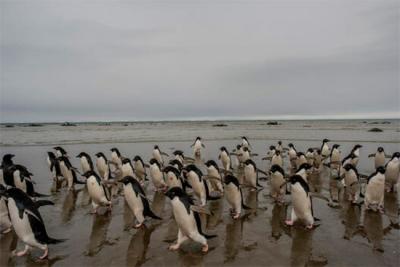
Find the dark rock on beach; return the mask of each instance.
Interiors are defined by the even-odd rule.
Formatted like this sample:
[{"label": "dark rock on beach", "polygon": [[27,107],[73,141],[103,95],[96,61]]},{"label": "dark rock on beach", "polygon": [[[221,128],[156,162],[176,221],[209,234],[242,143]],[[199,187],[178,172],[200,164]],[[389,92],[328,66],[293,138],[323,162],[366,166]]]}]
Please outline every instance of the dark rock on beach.
[{"label": "dark rock on beach", "polygon": [[383,132],[383,130],[379,128],[373,128],[368,131],[370,132]]}]

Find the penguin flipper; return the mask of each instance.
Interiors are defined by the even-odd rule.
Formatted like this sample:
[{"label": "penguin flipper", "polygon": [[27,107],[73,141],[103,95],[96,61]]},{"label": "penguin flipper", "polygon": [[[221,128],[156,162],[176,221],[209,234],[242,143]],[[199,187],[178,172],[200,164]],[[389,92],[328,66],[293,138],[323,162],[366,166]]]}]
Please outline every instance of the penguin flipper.
[{"label": "penguin flipper", "polygon": [[54,205],[54,202],[47,200],[37,200],[35,203],[36,208],[38,208],[42,206],[50,205]]},{"label": "penguin flipper", "polygon": [[43,194],[36,192],[34,192],[33,195],[35,197],[49,197],[50,195]]},{"label": "penguin flipper", "polygon": [[201,220],[199,215],[198,212],[192,211],[195,219],[198,231],[198,232],[202,235],[207,239],[209,239],[217,237],[217,235],[208,235],[203,233],[202,231],[201,224]]},{"label": "penguin flipper", "polygon": [[153,213],[153,212],[150,208],[149,202],[148,202],[147,198],[146,198],[141,195],[141,197],[140,195],[143,205],[144,209],[143,211],[143,215],[146,216],[153,218],[153,219],[162,220],[162,218],[161,218]]}]

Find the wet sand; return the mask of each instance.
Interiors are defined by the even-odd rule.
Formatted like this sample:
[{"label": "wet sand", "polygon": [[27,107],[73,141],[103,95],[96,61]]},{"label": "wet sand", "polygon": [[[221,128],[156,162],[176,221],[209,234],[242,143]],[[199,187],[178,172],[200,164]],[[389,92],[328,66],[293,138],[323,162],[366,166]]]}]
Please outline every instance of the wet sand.
[{"label": "wet sand", "polygon": [[[313,202],[315,216],[321,219],[321,225],[313,231],[309,231],[300,226],[289,228],[284,225],[284,221],[290,210],[290,203],[283,205],[275,205],[269,195],[268,181],[261,181],[264,189],[258,192],[244,191],[245,203],[252,208],[241,220],[234,220],[230,217],[228,203],[223,199],[209,202],[209,207],[213,212],[213,216],[203,216],[202,221],[207,233],[218,234],[216,238],[209,240],[210,251],[206,254],[202,254],[199,245],[189,242],[178,252],[172,252],[167,249],[168,245],[177,238],[177,226],[172,218],[170,202],[163,194],[155,194],[151,185],[146,186],[146,192],[152,203],[153,210],[162,217],[162,221],[147,220],[146,228],[137,230],[132,228],[133,216],[122,197],[114,200],[114,206],[111,214],[99,215],[88,214],[91,209],[90,199],[83,185],[77,185],[76,190],[69,192],[65,189],[51,195],[49,199],[55,202],[55,206],[47,206],[40,209],[49,235],[55,238],[67,238],[67,242],[50,246],[50,259],[46,262],[37,263],[34,259],[42,253],[35,249],[30,256],[18,258],[12,257],[10,252],[16,248],[24,248],[13,233],[2,235],[0,240],[1,266],[40,266],[44,265],[67,266],[264,266],[399,266],[399,231],[393,224],[398,223],[398,202],[395,194],[385,194],[385,214],[364,212],[359,207],[350,205],[342,198],[343,193],[329,177],[328,169],[324,169],[322,173],[311,178],[312,189],[328,197],[337,192],[340,198],[340,207],[333,208],[328,206],[326,201],[315,197]],[[25,165],[33,172],[37,192],[49,193],[52,183],[46,160],[46,151],[51,150],[51,146],[1,146],[1,154],[12,153],[16,155],[15,161]],[[109,157],[109,149],[114,146],[118,147],[123,155],[132,158],[138,154],[148,162],[154,143],[133,143],[74,144],[63,146],[70,155],[74,166],[80,167],[79,162],[74,156],[84,150],[92,156],[97,152],[102,151]],[[379,144],[372,142],[360,142],[363,146],[359,166],[360,173],[370,173],[373,168],[373,160],[367,158],[368,154],[374,152]],[[205,141],[206,148],[202,158],[217,160],[218,149],[222,144],[232,149],[238,140]],[[260,159],[265,155],[267,146],[275,144],[277,140],[250,140],[255,151],[259,156],[254,159],[261,170],[269,167]],[[190,148],[191,142],[159,142],[160,147],[169,154],[176,149],[182,149],[188,155],[192,154]],[[291,140],[302,152],[306,147],[320,147],[320,141],[307,141]],[[343,155],[348,153],[355,142],[339,142]],[[387,142],[383,145],[386,151],[393,152],[398,149],[398,143]]]}]

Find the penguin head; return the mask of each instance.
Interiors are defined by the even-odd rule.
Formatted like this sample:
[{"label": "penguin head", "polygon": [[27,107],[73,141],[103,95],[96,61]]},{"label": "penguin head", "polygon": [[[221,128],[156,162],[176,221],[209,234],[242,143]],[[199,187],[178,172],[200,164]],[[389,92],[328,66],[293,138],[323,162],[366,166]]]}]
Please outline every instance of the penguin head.
[{"label": "penguin head", "polygon": [[83,152],[80,153],[75,157],[80,158],[84,157],[89,158],[89,155],[87,153]]},{"label": "penguin head", "polygon": [[240,150],[242,146],[243,145],[238,144],[236,147],[237,150]]},{"label": "penguin head", "polygon": [[223,151],[227,152],[227,150],[225,146],[221,146],[223,147],[220,147],[220,151],[223,152]]},{"label": "penguin head", "polygon": [[249,159],[247,160],[243,163],[247,166],[248,165],[253,165],[254,168],[256,168],[256,166],[253,160]]},{"label": "penguin head", "polygon": [[394,154],[393,152],[392,159],[396,158],[399,159],[400,157],[400,152],[395,152]]},{"label": "penguin head", "polygon": [[363,145],[357,144],[353,147],[353,151],[362,147],[362,146]]},{"label": "penguin head", "polygon": [[83,177],[88,178],[92,176],[95,176],[96,175],[94,171],[90,170],[82,174]]},{"label": "penguin head", "polygon": [[205,164],[208,168],[212,166],[216,169],[218,170],[219,169],[217,163],[213,160],[208,160]]},{"label": "penguin head", "polygon": [[288,146],[290,148],[294,148],[294,145],[291,143],[289,143]]},{"label": "penguin head", "polygon": [[3,162],[7,163],[5,162],[12,163],[12,158],[16,156],[12,154],[7,154],[3,156]]},{"label": "penguin head", "polygon": [[334,144],[332,147],[332,149],[336,149],[340,147],[340,145],[338,144]]},{"label": "penguin head", "polygon": [[281,153],[279,150],[275,150],[275,155],[279,156]]},{"label": "penguin head", "polygon": [[135,161],[139,161],[143,162],[141,157],[137,155],[133,158],[133,161],[137,162]]},{"label": "penguin head", "polygon": [[323,143],[331,142],[330,141],[330,140],[326,138],[324,140],[323,138]]},{"label": "penguin head", "polygon": [[165,194],[166,196],[172,200],[173,199],[176,197],[181,197],[187,194],[183,191],[183,189],[179,187],[173,187],[169,189]]},{"label": "penguin head", "polygon": [[131,162],[129,158],[125,158],[122,160],[122,164],[130,164]]},{"label": "penguin head", "polygon": [[119,181],[119,182],[124,184],[125,185],[130,184],[128,183],[133,183],[137,182],[138,183],[136,179],[134,177],[130,176],[126,176],[120,180]]},{"label": "penguin head", "polygon": [[245,152],[250,151],[248,147],[244,146],[243,148],[242,146],[242,150]]},{"label": "penguin head", "polygon": [[167,173],[171,172],[175,174],[176,177],[179,177],[180,175],[180,174],[179,170],[172,166],[168,166],[166,167],[162,170],[162,171],[166,173]]},{"label": "penguin head", "polygon": [[289,178],[289,182],[292,184],[296,184],[295,183],[304,181],[302,177],[299,175],[293,175]]},{"label": "penguin head", "polygon": [[385,151],[384,150],[383,147],[378,147],[377,151],[381,153]]},{"label": "penguin head", "polygon": [[378,173],[385,174],[385,167],[381,166],[377,168],[376,171]]},{"label": "penguin head", "polygon": [[178,170],[181,171],[183,169],[183,165],[182,164],[179,160],[175,159],[173,161],[172,159],[169,163],[170,165],[175,166],[175,165],[178,166]]},{"label": "penguin head", "polygon": [[173,153],[173,155],[178,156],[183,156],[183,151],[179,150],[175,150]]},{"label": "penguin head", "polygon": [[159,149],[159,146],[158,145],[154,145],[154,149],[157,150]]},{"label": "penguin head", "polygon": [[309,148],[307,151],[307,152],[312,153],[314,152],[314,149],[313,148]]},{"label": "penguin head", "polygon": [[197,138],[196,136],[196,142],[197,140],[201,141],[202,139],[202,138],[198,136]]},{"label": "penguin head", "polygon": [[159,163],[155,158],[151,158],[153,159],[150,159],[149,164],[150,162],[150,165],[156,164],[159,168],[160,167]]},{"label": "penguin head", "polygon": [[352,170],[350,169],[354,169],[354,166],[353,165],[348,163],[349,164],[346,164],[343,168],[347,171]]},{"label": "penguin head", "polygon": [[305,154],[301,152],[297,152],[297,157],[305,156],[303,155]]},{"label": "penguin head", "polygon": [[230,174],[229,174],[225,176],[224,178],[224,182],[227,186],[230,183],[238,184],[239,183],[236,177]]},{"label": "penguin head", "polygon": [[302,163],[304,164],[301,164],[297,171],[298,172],[303,169],[306,170],[306,171],[311,169],[312,167],[311,165],[307,163]]},{"label": "penguin head", "polygon": [[278,144],[281,145],[282,145],[282,141],[278,141]]},{"label": "penguin head", "polygon": [[275,164],[271,166],[270,172],[273,173],[278,172],[282,174],[283,175],[284,175],[284,171],[279,165]]},{"label": "penguin head", "polygon": [[111,152],[115,152],[118,156],[119,158],[121,155],[118,149],[114,147],[115,148],[111,148],[110,150]]},{"label": "penguin head", "polygon": [[190,164],[186,166],[182,169],[188,172],[192,171],[196,171],[198,169],[194,164]]},{"label": "penguin head", "polygon": [[271,151],[272,151],[276,149],[276,147],[272,145],[269,147],[270,152]]}]

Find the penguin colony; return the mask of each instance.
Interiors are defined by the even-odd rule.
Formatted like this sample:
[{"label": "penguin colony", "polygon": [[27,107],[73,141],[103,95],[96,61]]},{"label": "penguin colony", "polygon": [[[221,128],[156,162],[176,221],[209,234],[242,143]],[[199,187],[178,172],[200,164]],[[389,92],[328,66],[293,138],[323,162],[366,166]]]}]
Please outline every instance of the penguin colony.
[{"label": "penguin colony", "polygon": [[[304,153],[296,150],[294,144],[290,143],[285,148],[280,140],[276,146],[271,145],[266,156],[261,159],[271,162],[267,172],[260,170],[252,159],[258,155],[251,152],[252,148],[248,139],[244,137],[234,150],[230,151],[225,147],[221,147],[218,156],[219,165],[215,160],[202,161],[202,150],[206,147],[198,136],[192,145],[194,158],[189,157],[179,150],[174,151],[171,157],[155,145],[148,164],[139,156],[135,156],[132,161],[121,154],[117,148],[112,148],[109,160],[102,152],[96,153],[94,163],[89,154],[82,152],[76,156],[80,161],[80,170],[71,165],[69,154],[61,147],[54,147],[54,152],[48,152],[47,161],[51,175],[58,186],[72,191],[77,186],[86,186],[92,203],[92,213],[97,213],[101,206],[112,212],[113,199],[122,196],[135,216],[135,228],[145,227],[146,219],[163,220],[151,210],[144,185],[152,183],[155,191],[163,192],[170,200],[173,216],[178,226],[178,234],[175,244],[169,246],[169,250],[178,250],[183,242],[189,240],[201,244],[201,249],[205,254],[208,250],[208,239],[216,236],[203,232],[200,214],[211,214],[207,207],[209,201],[225,198],[230,207],[231,216],[235,221],[250,209],[244,202],[242,190],[259,191],[264,189],[258,180],[269,180],[270,196],[277,204],[283,204],[285,195],[290,195],[291,203],[291,210],[285,223],[289,227],[297,223],[308,229],[316,228],[318,220],[313,212],[312,198],[322,196],[311,192],[308,179],[311,172],[321,172],[323,168],[329,168],[332,178],[343,183],[347,200],[354,205],[364,205],[364,209],[384,213],[384,191],[397,191],[400,184],[400,152],[394,152],[391,156],[387,155],[382,147],[368,157],[374,158],[375,171],[368,176],[358,173],[357,166],[360,156],[361,145],[356,144],[348,155],[342,159],[339,143],[329,146],[330,140],[324,139],[320,148],[310,148]],[[24,251],[12,252],[16,256],[23,256],[33,248],[43,250],[40,260],[47,259],[49,252],[48,245],[60,243],[66,239],[51,238],[46,231],[45,223],[39,211],[42,206],[55,205],[51,201],[43,199],[49,196],[34,191],[33,175],[25,166],[14,163],[12,154],[5,154],[2,159],[0,174],[0,229],[3,234],[13,230],[25,246]],[[285,172],[284,157],[288,157],[288,165]],[[338,201],[325,199],[330,202]]]}]

